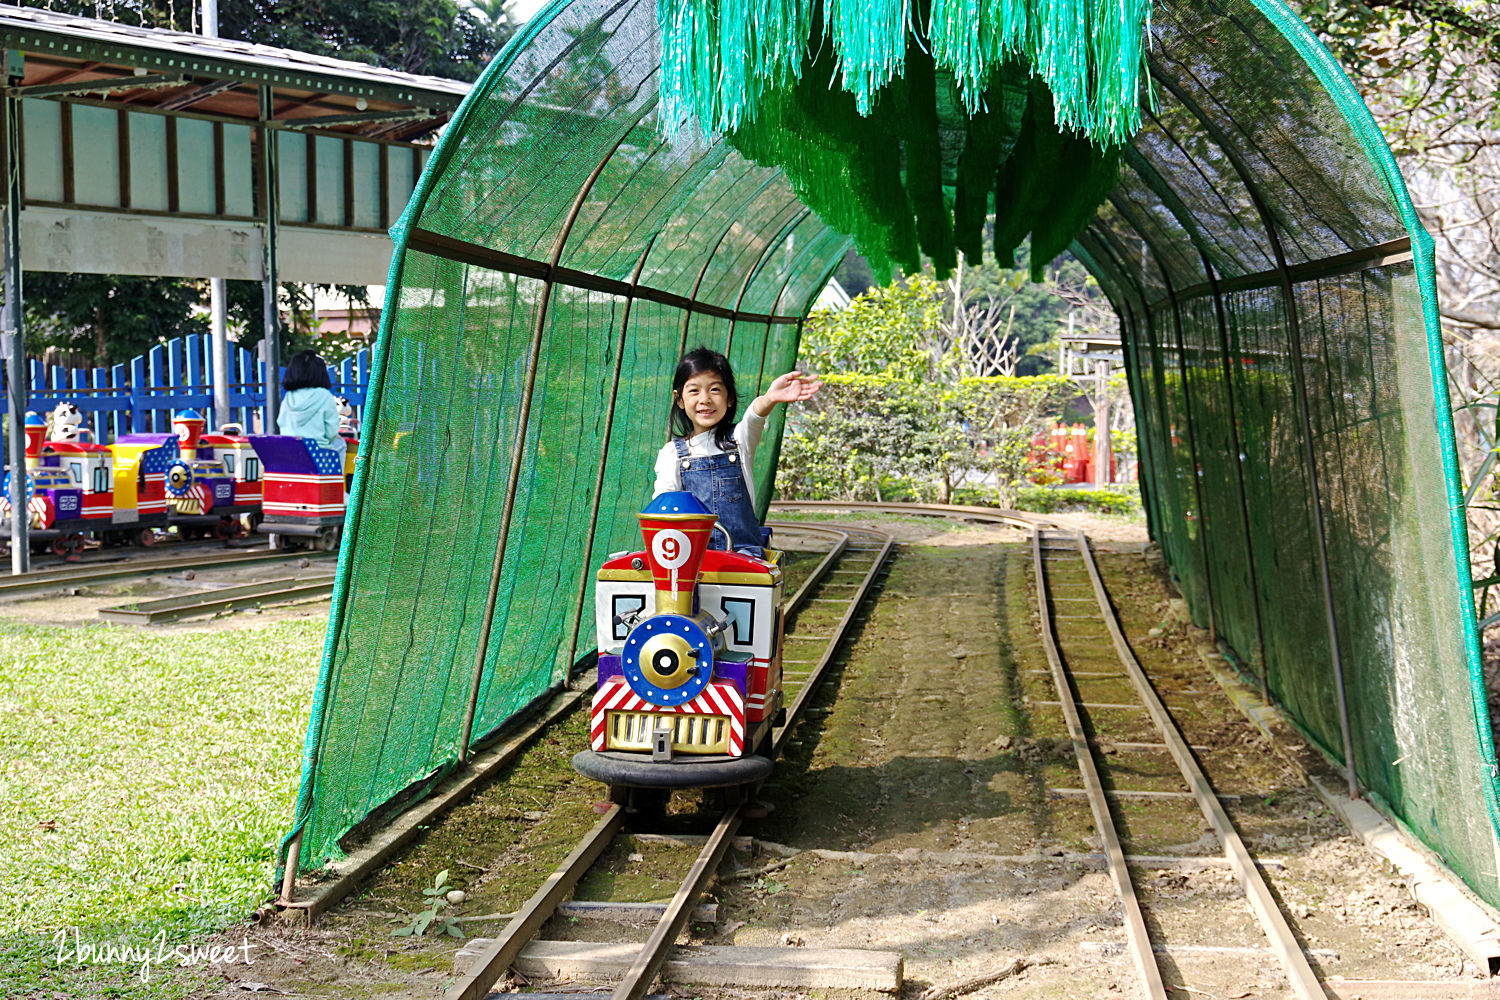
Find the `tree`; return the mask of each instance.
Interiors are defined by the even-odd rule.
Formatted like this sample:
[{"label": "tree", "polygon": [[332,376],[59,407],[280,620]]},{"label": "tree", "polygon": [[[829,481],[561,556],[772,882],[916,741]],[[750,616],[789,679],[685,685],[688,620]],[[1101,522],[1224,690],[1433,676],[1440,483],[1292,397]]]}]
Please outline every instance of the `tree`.
[{"label": "tree", "polygon": [[[402,71],[473,81],[514,32],[507,19],[494,17],[491,10],[446,0],[224,0],[219,6],[219,33],[221,37],[364,62]],[[127,24],[199,33],[199,4],[161,0],[23,0],[20,4]]]},{"label": "tree", "polygon": [[209,332],[206,316],[192,312],[200,299],[200,292],[191,282],[121,276],[28,271],[23,278],[23,304],[26,316],[28,346],[90,356],[97,366],[126,361],[165,339]]},{"label": "tree", "polygon": [[871,289],[842,311],[814,313],[806,327],[801,367],[821,374],[828,388],[789,420],[778,481],[785,496],[884,499],[891,489],[909,490],[922,500],[950,501],[954,490],[976,475],[998,491],[1000,502],[1010,503],[1030,467],[1031,439],[1075,390],[1064,377],[967,376],[956,348],[961,344],[948,329],[942,286],[924,275]]},{"label": "tree", "polygon": [[1058,337],[1072,315],[1075,332],[1101,337],[1118,337],[1118,320],[1097,282],[1071,254],[1062,255],[1044,267],[1042,282],[1028,281],[1030,245],[1022,244],[1015,269],[1002,269],[988,252],[979,267],[960,266],[943,284],[943,332],[950,340],[962,375],[1010,374],[1037,375],[1053,369]]}]

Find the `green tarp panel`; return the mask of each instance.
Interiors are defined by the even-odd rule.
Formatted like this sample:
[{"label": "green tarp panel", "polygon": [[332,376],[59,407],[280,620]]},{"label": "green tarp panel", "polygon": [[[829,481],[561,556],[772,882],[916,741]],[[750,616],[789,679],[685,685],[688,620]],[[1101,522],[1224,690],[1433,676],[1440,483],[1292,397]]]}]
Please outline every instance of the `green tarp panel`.
[{"label": "green tarp panel", "polygon": [[[684,345],[707,344],[730,353],[748,398],[796,357],[801,317],[850,242],[801,205],[777,169],[751,164],[686,121],[667,131],[657,117],[658,38],[653,0],[593,1],[547,7],[486,71],[442,139],[400,224],[350,516],[296,814],[303,868],[321,864],[356,823],[454,767],[469,735],[479,742],[552,687],[591,646],[589,568],[634,538],[633,513],[648,499],[651,458],[666,436],[668,373]],[[1198,623],[1214,630],[1255,680],[1337,759],[1351,746],[1360,781],[1492,903],[1497,903],[1494,755],[1484,703],[1427,238],[1370,115],[1329,55],[1277,0],[1194,0],[1154,11],[1143,127],[1121,156],[1121,180],[1074,246],[1120,313],[1139,428],[1148,519]],[[771,483],[779,423],[758,460],[763,502]]]}]

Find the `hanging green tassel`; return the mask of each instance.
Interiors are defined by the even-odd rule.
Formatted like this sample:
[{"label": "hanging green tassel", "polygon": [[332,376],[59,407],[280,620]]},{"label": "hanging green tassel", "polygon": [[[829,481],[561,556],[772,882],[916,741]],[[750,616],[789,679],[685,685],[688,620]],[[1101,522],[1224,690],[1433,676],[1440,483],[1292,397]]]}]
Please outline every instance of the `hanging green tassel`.
[{"label": "hanging green tassel", "polygon": [[[995,253],[1002,263],[1012,263],[1015,248],[1030,237],[1036,271],[1064,249],[1113,186],[1117,167],[1113,147],[1056,124],[1063,116],[1042,71],[1018,59],[986,64],[987,52],[1009,45],[1021,29],[1056,41],[1077,38],[1077,22],[1098,0],[1066,0],[1043,20],[1020,18],[994,0],[913,0],[881,0],[854,49],[835,42],[855,37],[853,0],[829,0],[820,8],[795,0],[719,0],[715,33],[680,48],[689,71],[673,77],[683,100],[734,125],[726,132],[730,143],[751,161],[780,168],[798,197],[831,226],[850,235],[882,281],[898,267],[910,273],[920,269],[924,253],[942,277],[955,266],[960,249],[971,262],[981,257],[984,226],[993,200]],[[913,21],[905,48],[890,47],[881,18]],[[954,31],[960,9],[980,18],[980,31],[961,43]],[[752,58],[778,67],[774,75],[739,74]],[[912,40],[919,29],[947,39],[929,52]],[[721,83],[704,91],[695,84],[719,60]],[[786,36],[806,29],[805,49],[785,46]],[[686,19],[700,18],[704,9],[684,5]],[[1070,92],[1076,108],[1082,89]]]},{"label": "hanging green tassel", "polygon": [[1125,143],[1138,127],[1143,43],[1150,16],[1150,0],[934,0],[918,12],[909,0],[822,0],[815,10],[811,0],[657,0],[662,52],[660,87],[667,127],[692,114],[707,131],[729,131],[755,119],[764,94],[798,79],[815,49],[809,44],[815,20],[821,27],[820,42],[831,45],[837,62],[836,86],[853,95],[858,114],[870,115],[880,91],[904,74],[910,53],[920,50],[932,56],[937,73],[952,76],[969,114],[981,112],[992,74],[1007,62],[1020,60],[1045,82],[1053,94],[1057,125],[1082,132],[1104,147]]}]

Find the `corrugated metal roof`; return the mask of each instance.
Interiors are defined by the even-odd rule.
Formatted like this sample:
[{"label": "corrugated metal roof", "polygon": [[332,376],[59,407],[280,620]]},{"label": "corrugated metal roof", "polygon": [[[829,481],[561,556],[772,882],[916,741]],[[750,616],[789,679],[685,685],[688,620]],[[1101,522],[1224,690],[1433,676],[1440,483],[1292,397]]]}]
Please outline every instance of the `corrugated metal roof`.
[{"label": "corrugated metal roof", "polygon": [[228,39],[204,37],[196,34],[139,27],[37,9],[0,7],[0,45],[27,53],[45,54],[69,61],[106,63],[158,72],[170,72],[361,97],[447,111],[456,108],[471,86],[465,82],[401,72],[372,65]]}]

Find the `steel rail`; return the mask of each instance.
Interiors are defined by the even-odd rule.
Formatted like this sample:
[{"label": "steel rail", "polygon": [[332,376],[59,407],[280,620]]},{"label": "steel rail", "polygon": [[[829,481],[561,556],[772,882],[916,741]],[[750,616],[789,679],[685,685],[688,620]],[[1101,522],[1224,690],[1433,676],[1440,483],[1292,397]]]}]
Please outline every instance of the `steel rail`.
[{"label": "steel rail", "polygon": [[640,953],[612,995],[611,1000],[641,1000],[658,974],[678,936],[690,917],[693,906],[710,880],[723,858],[742,819],[740,807],[736,805],[725,811]]},{"label": "steel rail", "polygon": [[204,614],[329,595],[334,589],[334,578],[330,575],[307,579],[288,578],[99,609],[98,617],[106,621],[129,624],[146,625]]},{"label": "steel rail", "polygon": [[445,1000],[482,1000],[514,961],[524,947],[546,922],[588,869],[605,849],[623,824],[623,812],[619,804],[612,804],[588,833],[514,916],[465,977],[452,985],[444,994]]},{"label": "steel rail", "polygon": [[1050,610],[1048,580],[1043,556],[1042,531],[1035,531],[1031,538],[1039,619],[1039,632],[1066,723],[1080,774],[1104,852],[1110,877],[1114,883],[1122,906],[1127,943],[1148,1000],[1167,1000],[1168,996],[1146,927],[1140,904],[1130,877],[1123,849],[1110,813],[1108,800],[1100,778],[1056,642]]},{"label": "steel rail", "polygon": [[1119,659],[1203,813],[1219,837],[1227,859],[1272,947],[1279,958],[1297,996],[1303,1000],[1324,1000],[1325,992],[1255,863],[1205,775],[1133,653],[1119,625],[1085,535],[1076,531],[1073,538],[1086,568],[1099,609]]},{"label": "steel rail", "polygon": [[774,732],[772,740],[772,756],[779,754],[784,748],[813,693],[816,689],[826,668],[839,648],[849,625],[883,567],[895,542],[894,537],[887,533],[869,529],[844,528],[848,533],[868,535],[882,541],[874,556],[872,564],[861,581],[857,590],[850,598],[845,612],[833,629],[824,651],[814,663],[787,712],[784,724]]},{"label": "steel rail", "polygon": [[814,510],[906,514],[1007,524],[1029,530],[1040,527],[1061,529],[1061,525],[1040,515],[1011,510],[964,505],[822,500],[799,500],[795,501],[775,501],[770,505],[772,510]]},{"label": "steel rail", "polygon": [[767,522],[768,527],[792,528],[837,536],[834,547],[828,552],[794,594],[787,601],[783,611],[783,617],[790,617],[801,607],[814,587],[821,583],[847,548],[849,537],[848,532],[817,526],[805,526],[791,523]]},{"label": "steel rail", "polygon": [[316,558],[333,559],[335,555],[311,556],[304,552],[290,552],[266,549],[259,549],[246,552],[229,553],[207,560],[202,554],[174,556],[170,558],[134,561],[128,560],[101,565],[71,565],[55,569],[36,571],[12,577],[0,577],[0,599],[35,591],[74,586],[182,569],[215,569],[260,562],[283,561],[301,558]]},{"label": "steel rail", "polygon": [[[619,804],[613,806],[485,950],[468,973],[444,994],[445,1000],[481,1000],[487,995],[619,830],[623,817]],[[654,930],[614,992],[613,1000],[641,1000],[655,979],[700,896],[724,856],[742,819],[737,804],[723,814]],[[870,568],[812,673],[806,679],[780,733],[789,733],[809,692],[816,687],[822,671],[839,645],[839,639],[883,565],[894,539],[884,533],[860,529],[857,533],[885,539]],[[799,606],[848,550],[849,531],[827,527],[788,524],[784,527],[834,536],[835,545],[787,604],[787,614]]]}]

